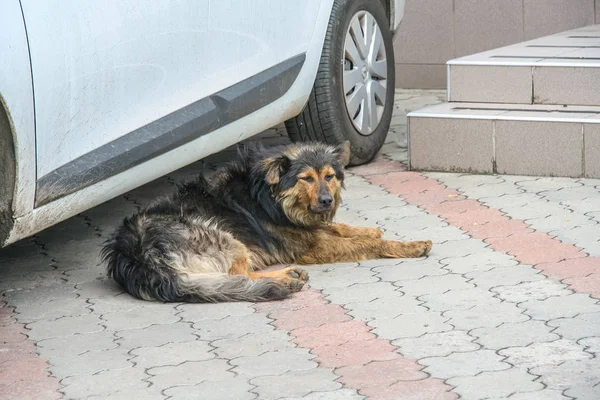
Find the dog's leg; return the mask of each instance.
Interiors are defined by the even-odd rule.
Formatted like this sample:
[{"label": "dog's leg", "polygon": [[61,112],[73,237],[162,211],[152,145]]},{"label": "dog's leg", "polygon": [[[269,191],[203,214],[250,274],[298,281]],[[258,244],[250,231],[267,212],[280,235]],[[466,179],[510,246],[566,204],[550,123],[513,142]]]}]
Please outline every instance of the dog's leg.
[{"label": "dog's leg", "polygon": [[229,274],[232,275],[241,274],[249,276],[253,280],[257,280],[263,278],[275,280],[288,287],[293,291],[300,291],[309,278],[308,272],[303,269],[295,267],[289,267],[274,271],[262,271],[256,272],[251,270],[248,259],[236,259],[229,270]]},{"label": "dog's leg", "polygon": [[340,223],[333,223],[329,228],[333,234],[341,237],[348,238],[360,237],[381,238],[384,232],[376,228],[355,227],[348,225]]},{"label": "dog's leg", "polygon": [[364,237],[346,238],[334,236],[324,232],[318,234],[315,245],[305,254],[296,261],[300,264],[317,264],[343,262],[350,262],[368,259],[393,258],[409,258],[420,257],[428,255],[432,246],[432,241],[398,242],[390,241],[374,238]]}]

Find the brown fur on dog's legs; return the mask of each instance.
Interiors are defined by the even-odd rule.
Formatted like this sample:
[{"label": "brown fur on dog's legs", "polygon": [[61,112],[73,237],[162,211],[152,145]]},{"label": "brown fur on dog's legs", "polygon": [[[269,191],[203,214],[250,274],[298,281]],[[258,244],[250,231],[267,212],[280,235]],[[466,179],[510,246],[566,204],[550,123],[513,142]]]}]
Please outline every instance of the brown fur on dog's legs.
[{"label": "brown fur on dog's legs", "polygon": [[345,238],[359,237],[382,238],[383,232],[379,229],[375,228],[371,228],[355,227],[340,223],[332,223],[330,229],[333,234]]},{"label": "brown fur on dog's legs", "polygon": [[249,264],[247,259],[239,259],[234,261],[229,270],[229,275],[234,275],[241,274],[249,276],[253,280],[257,280],[263,278],[272,279],[277,281],[291,290],[295,292],[301,290],[309,278],[308,272],[303,269],[295,267],[289,267],[274,271],[258,271],[254,272],[249,270]]}]

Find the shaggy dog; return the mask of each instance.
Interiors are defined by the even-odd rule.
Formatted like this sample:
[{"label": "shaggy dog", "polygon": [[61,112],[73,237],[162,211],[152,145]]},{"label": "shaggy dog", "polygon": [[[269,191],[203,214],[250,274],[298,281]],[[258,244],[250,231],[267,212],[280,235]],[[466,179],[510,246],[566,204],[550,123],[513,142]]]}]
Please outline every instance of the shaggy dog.
[{"label": "shaggy dog", "polygon": [[191,183],[183,184],[173,196],[158,201],[124,221],[102,251],[109,274],[130,294],[141,299],[168,302],[183,302],[266,301],[286,298],[292,292],[300,290],[308,279],[307,271],[296,267],[290,267],[270,272],[260,271],[266,267],[277,264],[322,264],[384,258],[420,257],[429,254],[432,241],[396,242],[381,239],[382,233],[379,229],[354,227],[332,222],[340,202],[344,179],[344,169],[349,159],[349,143],[337,147],[318,143],[300,143],[271,148],[254,145],[239,147],[239,160],[225,168],[208,182],[202,177]]}]

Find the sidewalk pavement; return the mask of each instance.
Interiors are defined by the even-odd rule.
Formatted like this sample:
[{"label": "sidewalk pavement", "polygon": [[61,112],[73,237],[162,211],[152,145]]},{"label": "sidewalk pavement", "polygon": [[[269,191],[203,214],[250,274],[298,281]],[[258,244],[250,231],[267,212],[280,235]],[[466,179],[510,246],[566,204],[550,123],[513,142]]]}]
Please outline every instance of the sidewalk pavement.
[{"label": "sidewalk pavement", "polygon": [[[0,252],[0,395],[1,399],[302,399],[311,400],[400,399],[407,400],[488,399],[533,400],[600,399],[600,180],[406,172],[406,150],[397,144],[405,144],[406,112],[444,99],[443,91],[397,91],[391,132],[377,160],[367,165],[350,169],[339,222],[381,228],[388,239],[407,240],[433,239],[434,247],[427,259],[370,261],[310,267],[310,286],[286,301],[266,303],[190,304],[157,304],[134,300],[106,277],[97,257],[102,242],[122,219],[159,195],[170,192],[175,181],[187,179],[232,157],[231,148],[112,200]],[[280,126],[259,135],[266,144],[287,143],[284,131]]]}]

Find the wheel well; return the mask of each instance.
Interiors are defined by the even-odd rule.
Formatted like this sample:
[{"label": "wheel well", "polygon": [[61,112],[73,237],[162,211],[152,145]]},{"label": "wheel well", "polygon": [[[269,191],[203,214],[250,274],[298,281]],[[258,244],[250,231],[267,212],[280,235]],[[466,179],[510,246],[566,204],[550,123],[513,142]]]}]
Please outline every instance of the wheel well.
[{"label": "wheel well", "polygon": [[380,1],[383,6],[385,10],[388,21],[390,24],[391,27],[392,25],[392,23],[390,13],[391,11],[390,0],[380,0]]},{"label": "wheel well", "polygon": [[16,174],[15,153],[13,135],[9,116],[4,105],[3,99],[0,96],[0,182],[3,182],[0,186],[0,249],[4,245],[11,231],[14,224],[13,215],[13,204]]}]

